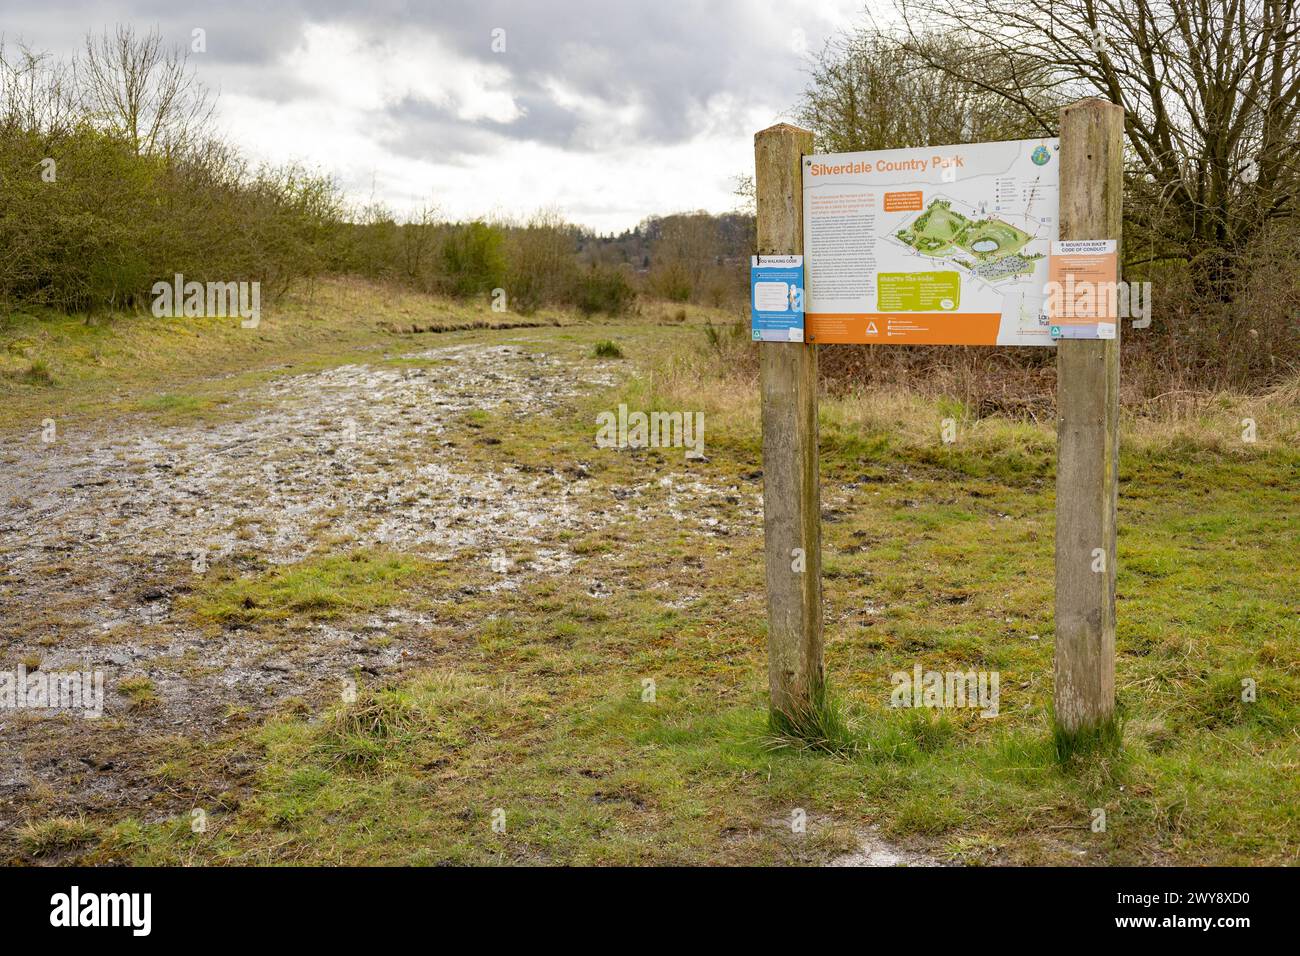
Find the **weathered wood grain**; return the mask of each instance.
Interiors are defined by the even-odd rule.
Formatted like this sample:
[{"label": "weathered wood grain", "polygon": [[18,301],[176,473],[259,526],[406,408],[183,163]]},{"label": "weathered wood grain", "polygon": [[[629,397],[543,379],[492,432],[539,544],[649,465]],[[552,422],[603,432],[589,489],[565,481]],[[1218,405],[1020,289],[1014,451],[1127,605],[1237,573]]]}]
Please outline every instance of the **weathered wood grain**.
[{"label": "weathered wood grain", "polygon": [[[1055,607],[1055,719],[1059,729],[1071,735],[1101,727],[1113,718],[1115,702],[1116,576],[1116,523],[1119,453],[1119,339],[1121,322],[1116,322],[1116,339],[1099,341],[1065,340],[1058,343]],[[1087,99],[1061,110],[1061,144],[1060,239],[1064,240],[1121,239],[1124,110],[1104,100]]]},{"label": "weathered wood grain", "polygon": [[[798,715],[819,695],[824,681],[821,576],[817,401],[818,372],[816,346],[797,343],[762,343],[761,349],[761,399],[763,430],[763,474],[770,694],[774,714]],[[758,254],[803,254],[801,160],[812,151],[813,138],[810,132],[782,123],[755,135]],[[803,571],[795,571],[799,551],[803,555]]]}]

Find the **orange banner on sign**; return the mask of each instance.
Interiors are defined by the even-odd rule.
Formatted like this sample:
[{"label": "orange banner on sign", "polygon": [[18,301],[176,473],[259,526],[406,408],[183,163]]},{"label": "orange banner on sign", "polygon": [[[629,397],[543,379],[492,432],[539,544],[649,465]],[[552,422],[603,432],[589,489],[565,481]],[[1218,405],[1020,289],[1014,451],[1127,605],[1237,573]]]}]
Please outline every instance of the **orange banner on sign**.
[{"label": "orange banner on sign", "polygon": [[806,341],[818,344],[926,344],[993,345],[997,343],[1001,317],[998,313],[810,313],[805,316]]},{"label": "orange banner on sign", "polygon": [[923,209],[923,195],[921,191],[907,191],[903,192],[885,192],[883,198],[883,207],[886,212],[905,211],[919,211]]}]

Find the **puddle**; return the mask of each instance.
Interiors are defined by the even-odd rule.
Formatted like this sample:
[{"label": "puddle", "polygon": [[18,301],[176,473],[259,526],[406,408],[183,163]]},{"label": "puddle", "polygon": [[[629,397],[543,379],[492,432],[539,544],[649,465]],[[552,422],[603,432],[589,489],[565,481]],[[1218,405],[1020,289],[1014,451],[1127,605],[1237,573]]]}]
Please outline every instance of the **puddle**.
[{"label": "puddle", "polygon": [[900,847],[888,841],[881,836],[877,828],[873,827],[859,834],[860,844],[857,850],[834,859],[826,865],[833,867],[932,867],[945,865],[936,858]]}]

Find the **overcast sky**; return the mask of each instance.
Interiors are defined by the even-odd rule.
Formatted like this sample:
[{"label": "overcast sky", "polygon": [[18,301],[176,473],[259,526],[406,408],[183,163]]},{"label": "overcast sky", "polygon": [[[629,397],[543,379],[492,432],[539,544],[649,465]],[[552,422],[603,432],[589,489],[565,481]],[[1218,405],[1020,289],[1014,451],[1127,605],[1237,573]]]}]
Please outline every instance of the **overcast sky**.
[{"label": "overcast sky", "polygon": [[202,81],[219,92],[217,122],[224,133],[255,159],[301,161],[334,175],[354,201],[374,196],[403,214],[432,199],[451,218],[559,207],[569,219],[605,232],[630,227],[649,214],[702,208],[717,212],[735,208],[734,176],[752,170],[752,133],[788,117],[806,81],[805,54],[859,19],[863,0],[457,0],[342,2],[338,0],[268,0],[96,2],[92,0],[0,0],[0,27],[6,39],[65,56],[78,50],[86,32],[129,22],[141,31],[157,25],[169,41],[190,46],[195,27],[205,31],[206,51],[191,56]]}]

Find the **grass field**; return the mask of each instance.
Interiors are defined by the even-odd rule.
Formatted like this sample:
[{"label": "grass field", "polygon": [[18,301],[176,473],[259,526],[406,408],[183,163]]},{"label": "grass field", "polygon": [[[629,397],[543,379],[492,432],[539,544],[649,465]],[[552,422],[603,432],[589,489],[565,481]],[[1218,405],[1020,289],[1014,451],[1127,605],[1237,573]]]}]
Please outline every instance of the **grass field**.
[{"label": "grass field", "polygon": [[0,329],[0,392],[6,399],[0,410],[0,428],[18,428],[55,411],[63,418],[114,413],[219,411],[231,394],[268,376],[339,364],[349,357],[368,354],[405,336],[478,328],[547,325],[573,320],[550,309],[528,316],[512,315],[448,300],[434,300],[394,289],[378,297],[370,284],[348,280],[332,280],[296,293],[271,310],[256,329],[249,330],[222,318],[174,318],[113,314],[91,316],[17,312],[5,313]]},{"label": "grass field", "polygon": [[[882,392],[823,400],[821,414],[826,661],[832,696],[844,724],[829,752],[772,736],[767,727],[759,424],[755,383],[733,374],[742,337],[703,328],[723,314],[649,307],[631,319],[459,332],[446,336],[410,332],[436,314],[467,327],[493,314],[411,296],[397,328],[386,295],[360,286],[329,287],[330,306],[299,304],[264,321],[266,337],[248,349],[223,328],[187,330],[185,363],[147,319],[86,330],[22,319],[7,326],[8,353],[49,370],[53,385],[20,371],[3,388],[5,425],[16,443],[50,413],[165,430],[236,421],[256,406],[262,384],[352,361],[440,374],[438,356],[400,357],[445,344],[508,345],[609,383],[560,397],[544,414],[528,414],[524,400],[448,413],[438,441],[403,453],[438,460],[471,483],[509,472],[542,476],[555,497],[579,488],[595,519],[545,525],[506,557],[526,571],[508,587],[482,554],[379,545],[323,524],[298,561],[223,563],[199,579],[180,567],[171,623],[216,643],[285,648],[319,627],[355,631],[382,652],[410,652],[411,666],[348,671],[259,711],[236,708],[212,727],[173,726],[156,718],[174,673],[205,661],[147,657],[120,689],[120,702],[78,743],[131,768],[129,801],[72,803],[34,768],[31,785],[9,800],[0,853],[18,862],[495,864],[823,863],[855,850],[868,834],[941,863],[1288,864],[1300,861],[1300,569],[1295,560],[1300,469],[1300,401],[1295,387],[1256,399],[1222,395],[1186,411],[1125,420],[1120,489],[1118,682],[1124,734],[1121,753],[1058,763],[1050,738],[1054,437],[1048,424],[974,416],[958,401]],[[675,449],[597,449],[596,414],[619,407],[705,412],[707,460],[692,462]],[[1001,713],[890,709],[891,672],[924,669],[998,671]],[[34,612],[4,622],[16,653],[68,635]],[[377,634],[367,623],[390,612],[408,624]],[[25,737],[26,766],[39,767],[40,740]],[[1256,441],[1242,441],[1241,418],[1257,422]],[[942,420],[956,420],[956,442],[941,441]],[[518,504],[483,491],[490,510]],[[1255,702],[1241,700],[1244,679],[1259,688]],[[791,830],[798,810],[807,813],[806,833]]]}]

